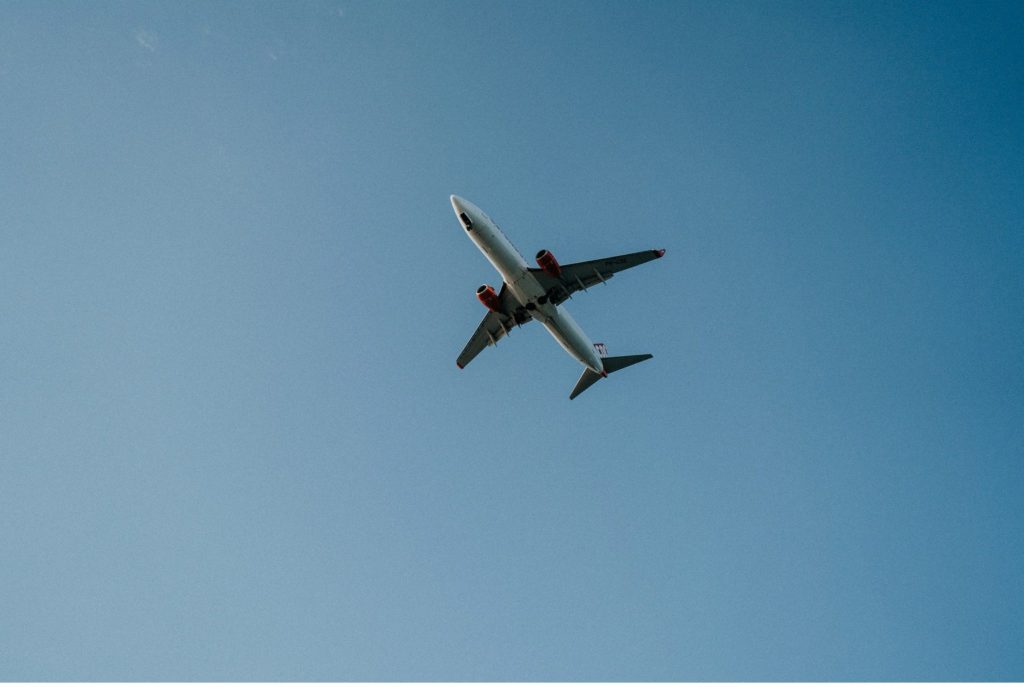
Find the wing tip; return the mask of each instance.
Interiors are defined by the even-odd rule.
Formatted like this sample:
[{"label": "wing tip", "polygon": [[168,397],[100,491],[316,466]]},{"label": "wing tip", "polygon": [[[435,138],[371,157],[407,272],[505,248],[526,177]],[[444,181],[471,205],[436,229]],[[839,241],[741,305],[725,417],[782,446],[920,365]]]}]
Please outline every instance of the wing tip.
[{"label": "wing tip", "polygon": [[666,251],[663,247],[662,249],[654,249],[654,253],[655,253],[657,258],[659,258],[663,257]]},{"label": "wing tip", "polygon": [[460,363],[457,360],[456,364],[459,369],[464,369],[464,365]]}]

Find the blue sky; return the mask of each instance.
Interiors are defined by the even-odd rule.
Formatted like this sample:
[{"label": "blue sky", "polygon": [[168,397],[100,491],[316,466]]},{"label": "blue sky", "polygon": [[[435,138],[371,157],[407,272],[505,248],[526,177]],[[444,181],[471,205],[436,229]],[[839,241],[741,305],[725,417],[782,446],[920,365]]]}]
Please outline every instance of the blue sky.
[{"label": "blue sky", "polygon": [[[0,9],[0,361],[0,678],[11,680],[939,680],[1024,678],[1024,192],[1024,14],[1019,3],[366,3],[7,2]],[[667,256],[570,302],[576,321],[615,355],[650,352],[656,357],[567,401],[580,369],[540,327],[525,328],[460,371],[453,361],[484,313],[473,291],[498,277],[460,230],[447,199],[454,192],[482,206],[527,256],[547,247],[564,263],[662,246]]]}]

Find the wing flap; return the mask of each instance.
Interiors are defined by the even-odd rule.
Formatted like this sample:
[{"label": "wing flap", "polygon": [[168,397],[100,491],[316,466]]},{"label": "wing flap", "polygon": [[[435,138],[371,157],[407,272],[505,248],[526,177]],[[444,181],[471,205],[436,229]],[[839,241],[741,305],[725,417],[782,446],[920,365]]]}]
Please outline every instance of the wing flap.
[{"label": "wing flap", "polygon": [[460,369],[470,363],[485,347],[495,345],[515,327],[529,322],[532,318],[528,311],[522,308],[504,283],[498,295],[501,312],[488,311],[455,362]]},{"label": "wing flap", "polygon": [[561,275],[557,278],[551,276],[540,268],[530,268],[531,272],[547,291],[549,299],[556,304],[560,304],[574,293],[605,282],[617,273],[659,258],[665,254],[664,248],[638,252],[561,266]]}]

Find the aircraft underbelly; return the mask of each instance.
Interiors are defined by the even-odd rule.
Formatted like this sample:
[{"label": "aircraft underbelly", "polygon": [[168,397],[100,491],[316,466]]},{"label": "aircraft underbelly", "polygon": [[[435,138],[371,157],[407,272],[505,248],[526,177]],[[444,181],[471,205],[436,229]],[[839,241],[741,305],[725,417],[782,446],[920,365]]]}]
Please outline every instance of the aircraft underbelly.
[{"label": "aircraft underbelly", "polygon": [[[505,275],[506,281],[516,298],[523,304],[531,302],[536,303],[537,299],[546,294],[538,280],[526,269],[514,271],[512,274]],[[538,305],[536,309],[547,314],[553,314],[550,309],[543,306]]]},{"label": "aircraft underbelly", "polygon": [[591,341],[565,309],[556,306],[556,315],[548,318],[542,323],[555,340],[562,346],[564,350],[581,363],[597,372],[603,371],[603,367]]},{"label": "aircraft underbelly", "polygon": [[522,305],[531,304],[535,307],[530,311],[533,318],[542,324],[563,349],[582,364],[598,372],[603,371],[603,367],[590,339],[564,308],[549,302],[538,303],[538,299],[546,294],[544,288],[532,273],[524,269],[502,275],[514,295]]},{"label": "aircraft underbelly", "polygon": [[603,372],[603,365],[590,340],[565,309],[547,300],[545,288],[529,269],[524,260],[499,229],[488,220],[481,223],[472,237],[492,264],[502,276],[512,294],[522,307],[529,309],[531,317],[542,324],[568,354],[587,367],[599,373]]}]

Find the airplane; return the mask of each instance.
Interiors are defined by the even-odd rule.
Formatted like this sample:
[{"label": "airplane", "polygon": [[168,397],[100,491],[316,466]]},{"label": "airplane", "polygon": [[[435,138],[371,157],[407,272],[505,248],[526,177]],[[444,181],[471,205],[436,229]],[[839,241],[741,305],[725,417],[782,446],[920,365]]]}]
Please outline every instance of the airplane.
[{"label": "airplane", "polygon": [[477,289],[476,296],[488,311],[456,361],[461,370],[487,346],[496,344],[516,326],[535,320],[539,321],[562,347],[585,368],[569,397],[571,401],[599,380],[614,372],[651,358],[651,354],[607,357],[603,344],[594,344],[561,304],[576,292],[606,281],[616,273],[662,257],[665,249],[649,250],[561,266],[549,250],[543,249],[536,254],[537,267],[531,267],[494,222],[476,205],[456,195],[450,195],[451,204],[464,230],[503,278],[499,292],[486,283]]}]

